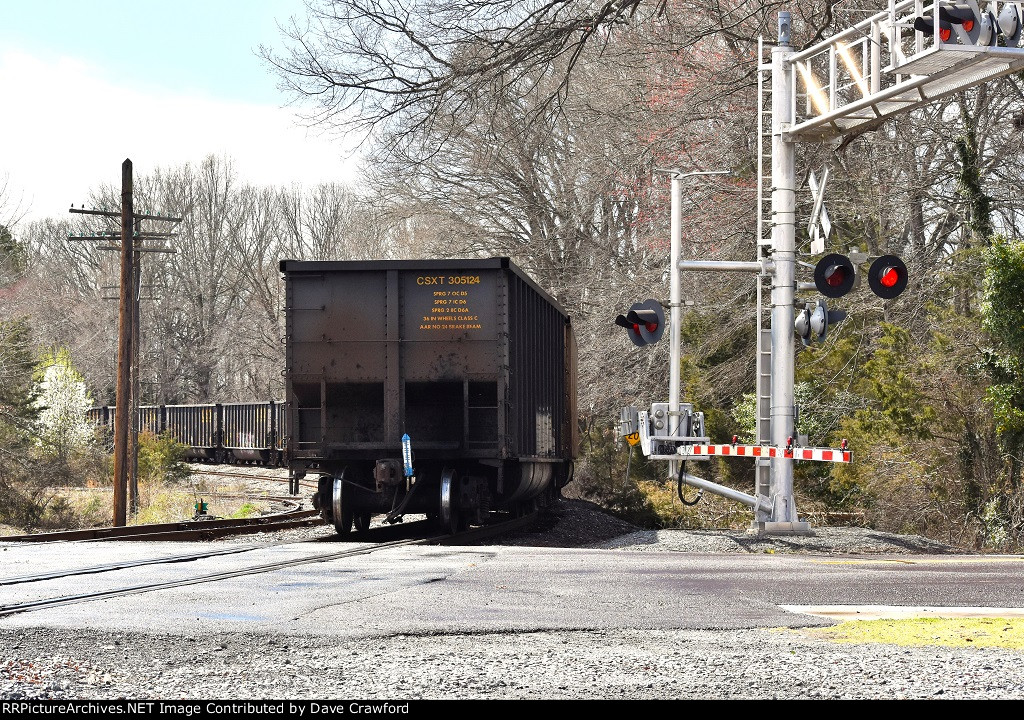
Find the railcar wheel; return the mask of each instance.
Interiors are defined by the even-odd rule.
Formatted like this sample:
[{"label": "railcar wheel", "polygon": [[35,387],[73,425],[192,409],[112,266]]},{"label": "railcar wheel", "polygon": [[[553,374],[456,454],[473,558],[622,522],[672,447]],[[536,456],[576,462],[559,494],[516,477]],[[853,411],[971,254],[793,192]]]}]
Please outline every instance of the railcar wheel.
[{"label": "railcar wheel", "polygon": [[454,469],[446,468],[442,473],[440,489],[439,516],[439,525],[442,530],[451,534],[457,533],[460,528],[460,522],[458,504],[458,481]]},{"label": "railcar wheel", "polygon": [[353,513],[350,501],[350,493],[346,490],[344,477],[345,473],[343,472],[341,477],[334,478],[332,497],[332,515],[334,524],[336,531],[339,535],[346,535],[351,531],[353,523]]},{"label": "railcar wheel", "polygon": [[370,526],[372,514],[368,512],[361,512],[354,515],[353,519],[355,530],[361,533],[367,531]]}]

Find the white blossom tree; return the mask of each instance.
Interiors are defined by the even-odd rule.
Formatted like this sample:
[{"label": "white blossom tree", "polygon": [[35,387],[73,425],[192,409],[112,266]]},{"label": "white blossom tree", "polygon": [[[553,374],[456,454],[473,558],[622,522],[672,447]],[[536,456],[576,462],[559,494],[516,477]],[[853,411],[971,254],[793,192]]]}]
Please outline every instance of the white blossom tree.
[{"label": "white blossom tree", "polygon": [[48,352],[37,367],[36,378],[38,393],[36,405],[39,410],[39,443],[64,463],[76,449],[85,447],[94,439],[93,429],[86,417],[86,412],[92,404],[92,399],[87,390],[83,376],[73,366],[70,354],[64,347],[52,352]]}]

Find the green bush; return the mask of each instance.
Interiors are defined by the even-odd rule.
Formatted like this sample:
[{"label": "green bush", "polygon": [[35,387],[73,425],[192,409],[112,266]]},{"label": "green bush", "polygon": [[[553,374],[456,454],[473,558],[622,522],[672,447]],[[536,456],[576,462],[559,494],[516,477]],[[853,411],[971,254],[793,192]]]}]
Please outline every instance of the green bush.
[{"label": "green bush", "polygon": [[139,433],[138,450],[138,477],[140,483],[161,484],[176,484],[188,479],[191,473],[185,462],[187,447],[165,433],[158,435],[149,432]]}]

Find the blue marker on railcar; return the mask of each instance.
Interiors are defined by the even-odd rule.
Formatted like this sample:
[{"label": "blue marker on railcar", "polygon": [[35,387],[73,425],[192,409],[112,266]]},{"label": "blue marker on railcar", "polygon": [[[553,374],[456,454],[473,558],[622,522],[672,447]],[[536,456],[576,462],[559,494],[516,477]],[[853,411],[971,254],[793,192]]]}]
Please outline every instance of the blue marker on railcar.
[{"label": "blue marker on railcar", "polygon": [[410,437],[407,433],[402,436],[402,451],[405,477],[409,478],[413,476],[413,471],[411,447],[411,441]]}]

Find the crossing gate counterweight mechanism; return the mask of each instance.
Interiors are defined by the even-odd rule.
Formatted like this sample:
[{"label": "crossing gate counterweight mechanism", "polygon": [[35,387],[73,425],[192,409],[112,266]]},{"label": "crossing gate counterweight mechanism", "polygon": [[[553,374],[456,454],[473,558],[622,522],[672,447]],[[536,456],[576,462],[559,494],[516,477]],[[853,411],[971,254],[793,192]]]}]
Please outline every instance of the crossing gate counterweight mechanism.
[{"label": "crossing gate counterweight mechanism", "polygon": [[[730,444],[710,444],[705,432],[703,413],[694,411],[690,403],[681,403],[677,413],[670,413],[668,403],[654,403],[648,412],[631,406],[623,408],[620,415],[619,434],[632,445],[639,444],[644,455],[653,460],[708,460],[713,457],[746,458],[769,460],[777,458],[798,461],[814,461],[838,463],[851,463],[853,454],[844,439],[840,448],[806,447],[795,445],[790,437],[785,446],[766,444],[739,444],[736,439]],[[748,505],[758,511],[770,511],[771,501],[762,495],[752,495],[685,473],[681,465],[679,472],[680,482],[702,490],[707,490]]]}]

